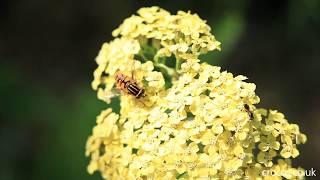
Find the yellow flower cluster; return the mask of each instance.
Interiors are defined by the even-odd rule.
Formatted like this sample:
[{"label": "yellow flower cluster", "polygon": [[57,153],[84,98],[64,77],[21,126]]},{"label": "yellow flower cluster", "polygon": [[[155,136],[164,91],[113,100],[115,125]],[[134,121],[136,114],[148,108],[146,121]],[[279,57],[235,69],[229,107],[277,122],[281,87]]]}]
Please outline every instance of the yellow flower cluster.
[{"label": "yellow flower cluster", "polygon": [[[128,94],[122,93],[120,100],[121,113],[117,114],[110,109],[102,111],[97,118],[97,124],[87,142],[86,155],[92,157],[88,168],[89,174],[99,170],[104,179],[251,179],[271,179],[275,177],[261,175],[264,170],[283,171],[292,172],[276,177],[292,179],[299,177],[291,175],[299,170],[292,167],[290,159],[298,156],[297,144],[306,143],[306,136],[299,131],[299,126],[288,122],[282,113],[272,110],[258,109],[254,106],[261,100],[255,93],[255,84],[245,82],[246,76],[237,76],[225,71],[221,71],[219,67],[199,62],[198,56],[201,52],[218,48],[219,44],[210,33],[210,28],[196,15],[180,12],[176,15],[171,15],[166,11],[155,7],[143,8],[138,11],[139,16],[133,16],[126,20],[113,34],[122,36],[109,43],[104,44],[96,60],[99,66],[94,73],[93,89],[98,90],[98,98],[109,102],[115,85],[114,74],[119,71],[129,76],[134,68],[134,77],[138,84],[145,89],[146,97],[138,99]],[[171,56],[172,53],[176,59],[183,59],[178,70],[165,66],[168,71],[177,71],[178,78],[169,82],[173,85],[167,89],[166,84],[168,80],[161,71],[156,70],[158,66],[172,59],[158,60],[153,57]],[[147,51],[141,48],[154,47],[156,52],[142,61],[136,57]],[[187,51],[182,48],[185,42]]]},{"label": "yellow flower cluster", "polygon": [[168,57],[174,54],[177,59],[197,59],[199,54],[216,49],[220,49],[220,42],[216,41],[214,37],[210,32],[210,28],[198,15],[179,11],[176,15],[172,15],[168,12],[158,7],[153,7],[149,8],[142,8],[138,10],[138,15],[133,15],[129,18],[125,20],[123,24],[113,32],[114,37],[120,35],[132,39],[154,39],[161,46],[157,52],[156,57],[166,56]]}]

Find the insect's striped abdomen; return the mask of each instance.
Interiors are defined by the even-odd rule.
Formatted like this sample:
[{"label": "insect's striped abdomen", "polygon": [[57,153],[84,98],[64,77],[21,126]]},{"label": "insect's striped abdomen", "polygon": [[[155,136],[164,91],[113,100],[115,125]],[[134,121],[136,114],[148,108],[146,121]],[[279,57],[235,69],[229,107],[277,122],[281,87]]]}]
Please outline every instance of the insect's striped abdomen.
[{"label": "insect's striped abdomen", "polygon": [[131,83],[133,84],[129,84],[127,88],[128,92],[133,95],[137,98],[139,98],[143,95],[144,91],[144,90],[138,87],[136,83]]}]

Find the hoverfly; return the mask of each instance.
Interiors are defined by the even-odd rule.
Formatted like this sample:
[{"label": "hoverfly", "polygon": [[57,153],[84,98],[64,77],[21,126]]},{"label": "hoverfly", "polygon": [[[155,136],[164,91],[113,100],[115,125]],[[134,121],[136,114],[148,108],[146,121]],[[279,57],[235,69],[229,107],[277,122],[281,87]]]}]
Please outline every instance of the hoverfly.
[{"label": "hoverfly", "polygon": [[118,70],[114,75],[115,85],[116,87],[111,89],[111,90],[103,92],[103,98],[107,99],[108,100],[115,97],[119,96],[122,93],[133,96],[137,99],[139,99],[146,96],[145,91],[146,90],[141,87],[140,87],[134,77],[134,71],[135,65],[134,67],[134,61],[132,61],[133,64],[130,66],[134,69],[131,70],[131,77]]},{"label": "hoverfly", "polygon": [[135,80],[131,77],[125,75],[119,72],[117,72],[115,76],[116,83],[116,87],[119,91],[127,93],[127,94],[135,96],[135,98],[139,99],[140,98],[145,96],[145,90],[139,86]]},{"label": "hoverfly", "polygon": [[252,113],[248,104],[244,104],[245,111],[249,114],[250,120],[253,120],[254,118],[253,113]]}]

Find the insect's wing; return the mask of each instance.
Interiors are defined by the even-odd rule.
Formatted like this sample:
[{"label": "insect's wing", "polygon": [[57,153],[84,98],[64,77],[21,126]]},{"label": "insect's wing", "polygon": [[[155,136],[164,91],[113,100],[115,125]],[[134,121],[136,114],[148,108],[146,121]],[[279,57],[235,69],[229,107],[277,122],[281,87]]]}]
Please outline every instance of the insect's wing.
[{"label": "insect's wing", "polygon": [[104,98],[109,99],[116,97],[120,95],[120,92],[116,89],[110,89],[112,90],[104,93]]},{"label": "insect's wing", "polygon": [[111,89],[111,93],[110,93],[113,97],[111,98],[118,96],[120,96],[120,94],[119,90],[115,89]]}]

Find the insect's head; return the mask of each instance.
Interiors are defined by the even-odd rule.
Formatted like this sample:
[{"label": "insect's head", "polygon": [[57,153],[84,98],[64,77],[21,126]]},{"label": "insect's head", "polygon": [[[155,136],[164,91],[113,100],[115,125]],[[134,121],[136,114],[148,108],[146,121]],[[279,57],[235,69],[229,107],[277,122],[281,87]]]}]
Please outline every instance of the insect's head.
[{"label": "insect's head", "polygon": [[116,81],[118,81],[124,78],[124,75],[118,71],[118,72],[115,73],[115,77]]}]

